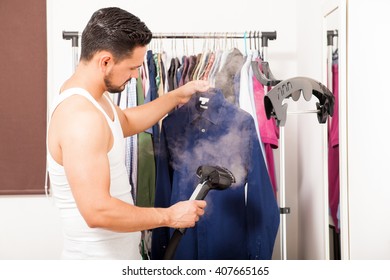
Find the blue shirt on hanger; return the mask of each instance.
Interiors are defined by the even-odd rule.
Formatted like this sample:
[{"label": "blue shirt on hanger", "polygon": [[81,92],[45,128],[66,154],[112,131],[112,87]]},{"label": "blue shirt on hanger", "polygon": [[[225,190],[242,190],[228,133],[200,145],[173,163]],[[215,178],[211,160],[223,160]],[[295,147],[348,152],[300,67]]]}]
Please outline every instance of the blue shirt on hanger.
[{"label": "blue shirt on hanger", "polygon": [[[194,228],[187,229],[176,250],[175,259],[271,259],[275,240],[279,224],[279,209],[274,195],[257,136],[253,118],[245,111],[227,101],[220,90],[213,89],[208,92],[195,94],[188,103],[174,111],[163,120],[160,141],[160,146],[157,163],[155,207],[167,207],[179,201],[189,199],[198,182],[196,174],[197,168],[202,165],[217,165],[226,168],[232,172],[235,177],[236,181],[230,188],[222,191],[211,190],[206,197],[208,204],[204,214]],[[152,242],[152,259],[161,259],[174,229],[164,228],[153,229]]]}]

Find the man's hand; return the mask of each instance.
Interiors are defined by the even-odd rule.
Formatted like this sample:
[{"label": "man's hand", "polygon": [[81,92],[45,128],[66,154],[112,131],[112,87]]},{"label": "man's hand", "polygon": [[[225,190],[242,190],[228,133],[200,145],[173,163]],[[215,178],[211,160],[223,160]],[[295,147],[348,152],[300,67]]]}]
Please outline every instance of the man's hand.
[{"label": "man's hand", "polygon": [[200,80],[193,80],[195,81],[190,81],[175,90],[174,90],[170,93],[176,94],[179,104],[184,104],[188,102],[193,94],[197,92],[204,92],[210,89],[210,85],[208,81]]},{"label": "man's hand", "polygon": [[200,216],[201,216],[205,213],[204,209],[206,206],[206,202],[203,200],[193,200],[189,201],[182,201],[175,204],[168,208],[170,212],[170,223],[169,227],[176,228],[184,228],[193,227],[198,220]]}]

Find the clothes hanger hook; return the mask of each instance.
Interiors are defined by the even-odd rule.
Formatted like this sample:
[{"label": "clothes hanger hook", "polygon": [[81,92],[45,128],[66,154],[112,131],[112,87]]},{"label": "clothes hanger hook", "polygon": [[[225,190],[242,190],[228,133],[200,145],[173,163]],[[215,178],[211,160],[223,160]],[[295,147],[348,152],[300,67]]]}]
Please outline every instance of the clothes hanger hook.
[{"label": "clothes hanger hook", "polygon": [[247,31],[245,31],[244,34],[244,50],[247,57]]},{"label": "clothes hanger hook", "polygon": [[252,34],[251,36],[252,32],[253,31],[249,31],[249,51],[253,50],[252,49]]},{"label": "clothes hanger hook", "polygon": [[192,43],[193,55],[195,55],[195,32],[192,37]]}]

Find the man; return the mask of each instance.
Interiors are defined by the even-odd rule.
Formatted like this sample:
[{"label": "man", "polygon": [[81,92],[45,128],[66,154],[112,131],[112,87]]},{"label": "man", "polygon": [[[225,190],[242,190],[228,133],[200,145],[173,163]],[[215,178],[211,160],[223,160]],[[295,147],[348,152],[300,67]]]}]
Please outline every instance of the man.
[{"label": "man", "polygon": [[51,109],[51,118],[48,130],[48,166],[53,196],[61,214],[64,233],[64,248],[62,257],[68,259],[141,259],[138,248],[140,237],[140,231],[160,227],[186,228],[194,226],[204,212],[205,201],[182,201],[168,208],[142,208],[135,207],[130,193],[131,189],[125,167],[123,138],[141,132],[155,124],[170,111],[179,105],[187,102],[195,92],[208,90],[209,84],[203,81],[193,81],[147,104],[123,110],[113,105],[106,92],[122,92],[130,78],[138,78],[138,69],[143,63],[148,44],[153,35],[139,18],[119,8],[105,8],[95,11],[82,34],[82,46],[79,64],[74,74],[64,83],[58,96]]}]

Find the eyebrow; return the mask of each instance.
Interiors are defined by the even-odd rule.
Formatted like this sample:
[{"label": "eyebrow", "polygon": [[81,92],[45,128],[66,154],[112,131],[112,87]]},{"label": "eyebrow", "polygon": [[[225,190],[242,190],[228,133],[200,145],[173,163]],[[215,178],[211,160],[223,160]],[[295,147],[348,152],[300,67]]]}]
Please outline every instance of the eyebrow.
[{"label": "eyebrow", "polygon": [[130,69],[136,69],[141,67],[143,65],[137,65],[139,66],[130,67]]}]

